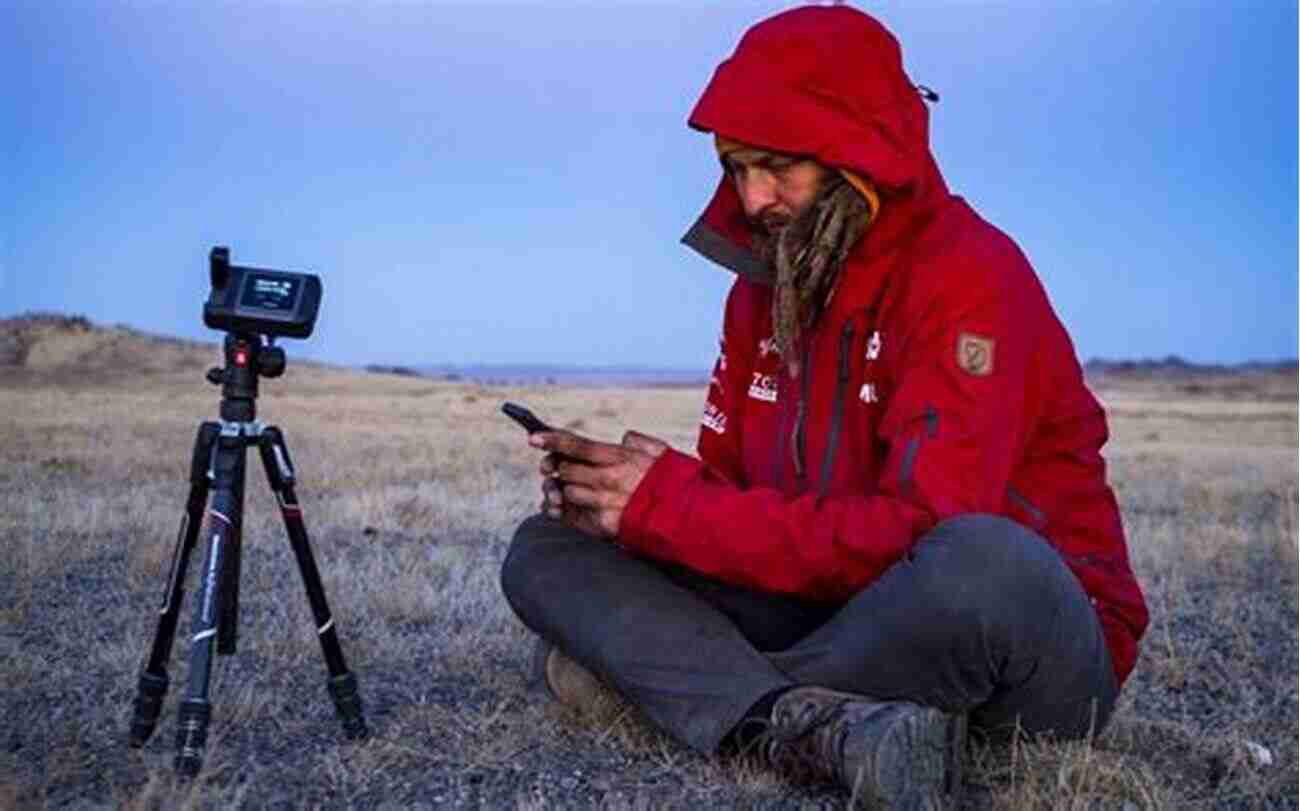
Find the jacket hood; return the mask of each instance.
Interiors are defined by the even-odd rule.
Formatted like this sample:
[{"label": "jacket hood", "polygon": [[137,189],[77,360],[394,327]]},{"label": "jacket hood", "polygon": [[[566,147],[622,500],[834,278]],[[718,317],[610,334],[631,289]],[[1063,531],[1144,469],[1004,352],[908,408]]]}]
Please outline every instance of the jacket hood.
[{"label": "jacket hood", "polygon": [[[690,127],[770,150],[808,156],[829,167],[845,169],[870,179],[886,196],[881,221],[872,226],[863,242],[882,242],[947,191],[929,150],[928,110],[917,88],[904,72],[898,40],[876,20],[850,7],[801,7],[761,21],[745,33],[732,56],[720,64],[688,119]],[[732,182],[724,176],[704,215],[683,241],[709,258],[747,275],[767,275],[748,252],[750,233]]]}]

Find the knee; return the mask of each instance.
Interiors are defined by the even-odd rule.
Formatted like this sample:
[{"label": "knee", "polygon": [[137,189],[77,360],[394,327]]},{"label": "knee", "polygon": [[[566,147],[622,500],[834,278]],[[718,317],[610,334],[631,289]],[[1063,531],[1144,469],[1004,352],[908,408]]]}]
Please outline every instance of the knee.
[{"label": "knee", "polygon": [[949,540],[958,540],[967,545],[997,545],[1005,544],[1009,538],[1014,542],[1037,537],[1031,530],[1012,520],[1000,515],[980,513],[966,513],[949,518],[939,523],[929,532],[922,536],[923,540],[927,539],[940,541]]},{"label": "knee", "polygon": [[[1059,588],[1061,577],[1071,577],[1059,556],[1046,540],[1027,528],[1005,517],[985,514],[965,514],[942,522],[919,540],[909,556],[924,581],[928,581],[927,592],[946,603],[960,603],[965,599],[984,606],[993,595],[1026,597],[1043,588],[1054,591]],[[954,605],[955,609],[964,613],[962,605]]]},{"label": "knee", "polygon": [[529,591],[529,583],[533,578],[530,573],[536,572],[544,557],[547,539],[554,537],[557,522],[540,513],[524,520],[515,531],[503,562],[500,577],[502,591],[513,604],[519,595]]},{"label": "knee", "polygon": [[1022,525],[1002,516],[987,514],[963,514],[942,522],[920,538],[913,550],[913,557],[933,557],[935,563],[957,571],[994,577],[1003,576],[1016,577],[1028,569],[1034,570],[1059,563],[1059,557],[1044,538]]}]

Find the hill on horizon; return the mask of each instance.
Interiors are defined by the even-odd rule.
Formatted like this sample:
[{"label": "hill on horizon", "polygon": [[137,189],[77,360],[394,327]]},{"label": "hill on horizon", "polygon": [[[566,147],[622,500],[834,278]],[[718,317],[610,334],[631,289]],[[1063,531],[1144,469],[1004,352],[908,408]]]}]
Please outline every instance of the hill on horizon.
[{"label": "hill on horizon", "polygon": [[[71,382],[98,382],[112,376],[199,374],[219,360],[219,345],[215,340],[206,342],[146,332],[125,324],[98,325],[81,315],[52,312],[28,312],[0,319],[0,374],[7,376],[51,376]],[[1255,360],[1237,364],[1196,364],[1173,354],[1159,359],[1090,359],[1083,365],[1090,382],[1104,387],[1134,380],[1194,381],[1184,385],[1187,394],[1224,393],[1234,400],[1255,393],[1267,399],[1294,399],[1298,366],[1297,359]],[[388,365],[372,363],[357,371],[494,385],[524,385],[545,384],[582,387],[606,385],[655,386],[690,386],[706,384],[709,370],[668,369],[625,365],[457,364]],[[1266,386],[1267,391],[1256,391],[1257,386],[1242,387],[1244,377],[1269,379],[1281,385]]]}]

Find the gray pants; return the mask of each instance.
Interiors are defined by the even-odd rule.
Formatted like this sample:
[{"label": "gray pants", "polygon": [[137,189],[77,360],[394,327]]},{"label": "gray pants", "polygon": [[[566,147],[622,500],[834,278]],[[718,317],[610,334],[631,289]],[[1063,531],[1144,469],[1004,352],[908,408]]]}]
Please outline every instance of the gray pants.
[{"label": "gray pants", "polygon": [[996,516],[968,515],[946,521],[921,538],[907,555],[845,604],[814,603],[717,582],[685,569],[642,559],[539,514],[519,526],[503,566],[501,588],[522,623],[606,680],[664,730],[698,751],[712,753],[764,695],[799,684],[817,685],[883,699],[903,699],[953,712],[969,712],[971,728],[999,735],[1013,729],[1076,738],[1103,727],[1119,692],[1094,608],[1073,575],[1046,541],[1018,524]]}]

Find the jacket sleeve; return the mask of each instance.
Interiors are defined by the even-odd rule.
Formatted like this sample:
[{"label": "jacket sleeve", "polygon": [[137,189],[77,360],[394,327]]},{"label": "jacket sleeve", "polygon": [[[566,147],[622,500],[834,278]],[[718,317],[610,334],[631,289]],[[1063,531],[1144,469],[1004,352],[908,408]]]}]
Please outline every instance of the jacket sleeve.
[{"label": "jacket sleeve", "polygon": [[719,354],[713,370],[702,416],[697,449],[701,460],[715,478],[743,486],[745,482],[741,452],[741,438],[739,428],[742,423],[745,391],[750,363],[749,352],[748,320],[743,313],[746,307],[746,282],[737,279],[728,296],[723,319],[723,328],[719,341]]},{"label": "jacket sleeve", "polygon": [[656,461],[626,506],[620,527],[620,542],[636,552],[685,565],[709,576],[758,589],[829,599],[845,599],[878,577],[926,531],[948,517],[971,512],[1001,512],[1011,471],[1026,442],[1027,427],[1034,419],[1027,404],[1038,307],[1048,306],[1025,260],[1018,253],[997,263],[1005,273],[975,267],[962,285],[937,285],[921,322],[902,348],[896,387],[878,428],[878,439],[889,446],[878,484],[857,494],[822,497],[809,493],[792,499],[770,488],[743,488],[705,476],[700,462],[670,450]]}]

